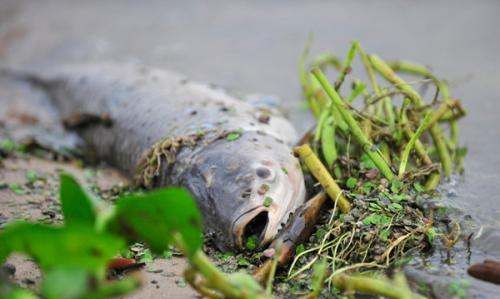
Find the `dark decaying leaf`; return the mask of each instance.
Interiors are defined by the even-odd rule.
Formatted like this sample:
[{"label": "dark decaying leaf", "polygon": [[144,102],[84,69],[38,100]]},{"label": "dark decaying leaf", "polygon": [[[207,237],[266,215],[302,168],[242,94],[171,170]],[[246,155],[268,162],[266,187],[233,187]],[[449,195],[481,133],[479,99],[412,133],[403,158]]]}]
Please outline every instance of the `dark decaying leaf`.
[{"label": "dark decaying leaf", "polygon": [[0,264],[2,264],[9,255],[14,252],[24,253],[34,258],[35,260],[44,271],[63,266],[75,267],[95,273],[104,271],[107,263],[118,251],[124,247],[124,243],[121,239],[109,234],[98,233],[91,228],[81,226],[59,227],[51,227],[46,225],[21,222],[8,225],[0,235]]},{"label": "dark decaying leaf", "polygon": [[108,230],[115,232],[127,237],[131,241],[145,241],[155,253],[161,253],[169,248],[168,245],[172,242],[172,238],[175,233],[180,234],[186,247],[186,252],[190,255],[196,252],[202,245],[201,217],[192,196],[185,190],[180,188],[159,189],[146,194],[139,194],[126,196],[120,199],[117,203],[114,218],[109,221]]},{"label": "dark decaying leaf", "polygon": [[93,226],[95,222],[95,209],[92,198],[78,183],[72,176],[62,173],[60,177],[60,197],[64,219],[66,225],[79,224]]}]

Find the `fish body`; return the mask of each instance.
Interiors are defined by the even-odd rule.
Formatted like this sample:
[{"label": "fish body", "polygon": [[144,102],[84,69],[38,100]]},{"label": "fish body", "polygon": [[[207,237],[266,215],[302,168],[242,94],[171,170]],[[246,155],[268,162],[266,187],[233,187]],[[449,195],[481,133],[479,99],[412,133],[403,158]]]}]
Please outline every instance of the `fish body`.
[{"label": "fish body", "polygon": [[213,86],[189,81],[183,76],[172,72],[139,66],[108,64],[69,66],[54,69],[24,73],[20,76],[43,88],[58,109],[61,119],[86,142],[99,158],[121,169],[138,183],[150,188],[173,185],[186,187],[194,196],[203,215],[206,230],[214,234],[216,245],[222,249],[244,248],[244,237],[254,234],[259,235],[261,246],[271,242],[291,212],[304,202],[305,194],[304,181],[298,160],[293,155],[290,147],[297,137],[292,125],[274,110],[259,108],[239,100],[220,89]]}]

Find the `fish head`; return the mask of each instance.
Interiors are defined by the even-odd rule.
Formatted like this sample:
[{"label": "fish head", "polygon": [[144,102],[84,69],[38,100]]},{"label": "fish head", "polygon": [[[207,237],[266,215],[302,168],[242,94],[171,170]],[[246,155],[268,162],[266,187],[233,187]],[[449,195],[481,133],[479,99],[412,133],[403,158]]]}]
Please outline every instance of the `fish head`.
[{"label": "fish head", "polygon": [[246,239],[251,236],[258,238],[258,246],[262,247],[274,240],[279,230],[294,210],[304,202],[306,194],[304,180],[299,161],[292,153],[291,148],[275,137],[261,132],[245,132],[236,140],[220,140],[204,148],[200,153],[195,164],[200,183],[194,193],[198,198],[205,220],[205,225],[214,232],[215,245],[224,250],[229,249],[241,250],[245,248]]}]

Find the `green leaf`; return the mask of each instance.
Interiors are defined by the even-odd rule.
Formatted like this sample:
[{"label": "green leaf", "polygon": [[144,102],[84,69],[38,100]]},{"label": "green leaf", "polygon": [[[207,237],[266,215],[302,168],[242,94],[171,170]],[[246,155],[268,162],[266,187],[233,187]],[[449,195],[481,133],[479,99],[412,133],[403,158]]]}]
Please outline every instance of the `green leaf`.
[{"label": "green leaf", "polygon": [[237,264],[240,266],[250,266],[251,264],[247,259],[243,257],[239,257],[237,260]]},{"label": "green leaf", "polygon": [[295,250],[295,254],[298,255],[303,252],[305,251],[305,246],[303,244],[299,244],[296,248]]},{"label": "green leaf", "polygon": [[257,235],[252,235],[247,238],[246,243],[245,245],[248,250],[253,250],[257,248],[258,242],[259,239],[258,239]]},{"label": "green leaf", "polygon": [[379,236],[381,240],[386,241],[387,241],[391,231],[388,227],[387,229],[384,229],[380,231]]},{"label": "green leaf", "polygon": [[[242,290],[245,290],[247,294],[256,294],[261,293],[263,292],[262,288],[259,283],[255,280],[254,280],[252,276],[242,271],[240,272],[236,272],[229,275],[229,280],[232,286]],[[247,297],[252,298],[252,295]]]},{"label": "green leaf", "polygon": [[391,192],[396,193],[398,193],[401,189],[403,187],[403,183],[401,181],[397,180],[393,180],[391,183],[391,187],[390,188]]},{"label": "green leaf", "polygon": [[38,180],[39,176],[37,172],[33,170],[28,170],[27,172],[26,170],[25,176],[27,180],[29,183],[33,183]]},{"label": "green leaf", "polygon": [[433,243],[437,234],[435,229],[436,228],[432,227],[425,232],[425,233],[430,244],[434,244]]},{"label": "green leaf", "polygon": [[9,153],[13,151],[17,148],[17,144],[13,141],[9,139],[4,139],[0,141],[0,150],[4,151],[5,152]]},{"label": "green leaf", "polygon": [[241,136],[243,131],[242,129],[238,129],[238,130],[231,132],[227,135],[226,140],[231,141],[233,141],[239,139]]},{"label": "green leaf", "polygon": [[425,192],[425,189],[420,183],[416,182],[413,186],[415,190],[419,193],[421,193]]},{"label": "green leaf", "polygon": [[266,196],[264,200],[263,205],[264,207],[268,207],[272,204],[273,200],[271,197],[267,196]]},{"label": "green leaf", "polygon": [[354,189],[356,187],[357,183],[357,179],[353,177],[349,177],[346,182],[346,186],[350,189]]},{"label": "green leaf", "polygon": [[153,256],[150,250],[149,249],[145,249],[142,253],[140,257],[139,262],[142,262],[148,264],[153,262]]},{"label": "green leaf", "polygon": [[7,293],[5,294],[1,292],[0,293],[0,298],[11,299],[39,299],[39,297],[38,297],[29,291],[25,289],[20,288],[16,288],[11,290],[7,290]]},{"label": "green leaf", "polygon": [[185,190],[180,188],[167,188],[157,190],[143,194],[134,194],[125,196],[118,200],[115,209],[115,213],[108,223],[108,230],[109,230],[128,237],[130,241],[146,241],[153,252],[160,254],[165,250],[169,248],[169,244],[173,243],[173,235],[179,232],[185,244],[187,253],[191,255],[201,248],[202,244],[201,217],[194,200],[190,194]]},{"label": "green leaf", "polygon": [[8,185],[9,189],[13,192],[18,195],[23,195],[27,193],[27,191],[20,185],[16,183],[12,183]]},{"label": "green leaf", "polygon": [[361,156],[361,160],[360,164],[363,169],[373,169],[377,168],[376,166],[369,156],[366,153]]},{"label": "green leaf", "polygon": [[87,291],[89,285],[88,282],[89,278],[88,272],[81,268],[73,268],[59,267],[61,268],[56,268],[46,273],[44,279],[41,290],[44,298],[51,299],[74,299],[83,298]]},{"label": "green leaf", "polygon": [[403,210],[403,206],[402,206],[398,203],[393,203],[389,204],[388,208],[392,211],[394,212],[398,212]]},{"label": "green leaf", "polygon": [[90,226],[94,226],[96,218],[95,209],[91,196],[86,192],[83,189],[71,175],[63,173],[60,176],[60,197],[64,219],[66,225],[79,224]]},{"label": "green leaf", "polygon": [[114,236],[107,234],[100,234],[89,228],[81,226],[61,227],[53,227],[40,224],[35,224],[24,222],[18,222],[7,226],[0,236],[0,264],[4,262],[9,255],[14,252],[24,253],[34,258],[42,270],[49,270],[58,267],[66,266],[71,267],[77,267],[91,271],[104,271],[107,263],[119,250],[123,248],[124,242],[120,239]]},{"label": "green leaf", "polygon": [[362,187],[365,194],[367,194],[371,192],[376,186],[374,183],[370,182],[365,182]]},{"label": "green leaf", "polygon": [[386,225],[390,223],[391,219],[391,218],[385,215],[382,215],[373,213],[362,220],[364,221],[362,221],[364,225],[368,225],[372,224],[377,225]]}]

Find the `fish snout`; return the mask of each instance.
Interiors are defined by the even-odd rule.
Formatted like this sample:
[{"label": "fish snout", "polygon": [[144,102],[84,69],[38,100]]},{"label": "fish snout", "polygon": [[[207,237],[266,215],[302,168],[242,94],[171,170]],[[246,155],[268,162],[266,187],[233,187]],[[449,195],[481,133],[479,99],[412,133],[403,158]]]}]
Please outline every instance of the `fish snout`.
[{"label": "fish snout", "polygon": [[274,240],[282,226],[286,223],[291,213],[305,201],[305,185],[301,171],[294,174],[278,175],[275,183],[271,185],[266,193],[262,193],[258,191],[254,193],[249,202],[251,207],[246,209],[246,211],[238,216],[232,227],[232,232],[235,244],[240,249],[245,250],[248,238],[257,238],[257,248],[262,248]]}]

